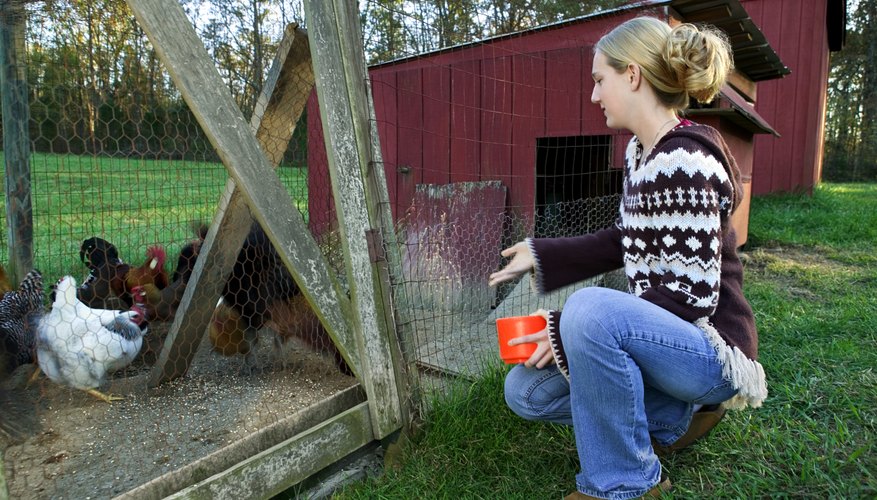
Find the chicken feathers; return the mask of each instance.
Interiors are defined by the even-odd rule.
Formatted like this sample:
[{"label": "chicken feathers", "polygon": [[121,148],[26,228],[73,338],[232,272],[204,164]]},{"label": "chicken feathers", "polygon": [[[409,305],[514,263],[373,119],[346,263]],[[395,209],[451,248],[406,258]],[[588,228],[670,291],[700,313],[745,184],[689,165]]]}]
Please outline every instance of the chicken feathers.
[{"label": "chicken feathers", "polygon": [[80,248],[80,259],[90,269],[87,277],[77,290],[77,298],[90,307],[105,307],[107,303],[113,296],[118,296],[128,307],[132,304],[130,296],[125,289],[125,278],[130,268],[119,256],[117,248],[111,243],[96,236],[83,241]]},{"label": "chicken feathers", "polygon": [[154,245],[147,248],[145,262],[140,266],[129,270],[125,278],[125,288],[129,294],[135,286],[141,286],[145,284],[151,284],[160,290],[168,286],[168,276],[164,268],[166,257],[166,250],[160,245]]},{"label": "chicken feathers", "polygon": [[118,398],[104,394],[96,390],[106,381],[107,374],[125,367],[132,362],[141,349],[146,327],[143,310],[138,304],[128,311],[90,308],[76,298],[76,281],[70,276],[66,276],[57,285],[51,310],[39,322],[37,340],[37,356],[40,369],[54,382],[85,391],[105,401],[109,402]]},{"label": "chicken feathers", "polygon": [[41,273],[37,270],[32,270],[24,277],[17,290],[6,292],[0,300],[0,340],[3,344],[3,350],[5,371],[9,373],[17,367],[34,361],[35,329],[40,317],[43,304],[44,294]]}]

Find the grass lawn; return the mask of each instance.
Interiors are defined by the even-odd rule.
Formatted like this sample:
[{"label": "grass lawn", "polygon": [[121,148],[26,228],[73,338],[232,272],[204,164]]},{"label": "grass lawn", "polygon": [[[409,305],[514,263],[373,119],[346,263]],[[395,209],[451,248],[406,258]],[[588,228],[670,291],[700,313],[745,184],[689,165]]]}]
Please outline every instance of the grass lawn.
[{"label": "grass lawn", "polygon": [[[675,486],[669,498],[877,498],[877,434],[877,252],[877,184],[823,184],[811,195],[764,196],[753,200],[749,242],[744,250],[746,269],[745,291],[756,312],[760,335],[760,359],[767,372],[770,395],[763,407],[730,413],[710,438],[663,462]],[[501,398],[504,368],[499,366],[473,385],[461,385],[447,397],[436,402],[417,433],[403,445],[401,454],[384,474],[337,492],[336,499],[408,498],[486,498],[557,499],[573,490],[578,463],[571,429],[560,426],[526,422],[512,415]]]},{"label": "grass lawn", "polygon": [[[82,241],[92,236],[100,236],[115,244],[126,261],[140,264],[147,246],[158,243],[166,246],[168,253],[168,268],[174,267],[179,249],[194,236],[193,225],[209,223],[213,218],[229,175],[222,163],[205,161],[153,160],[35,153],[30,157],[35,267],[41,270],[48,284],[67,273],[81,280],[86,270],[79,260],[78,252]],[[307,214],[307,169],[285,167],[278,170],[278,174],[300,211]],[[0,262],[8,262],[6,217],[0,226]],[[5,215],[5,200],[0,199],[0,208]],[[0,151],[0,173],[3,164]]]}]

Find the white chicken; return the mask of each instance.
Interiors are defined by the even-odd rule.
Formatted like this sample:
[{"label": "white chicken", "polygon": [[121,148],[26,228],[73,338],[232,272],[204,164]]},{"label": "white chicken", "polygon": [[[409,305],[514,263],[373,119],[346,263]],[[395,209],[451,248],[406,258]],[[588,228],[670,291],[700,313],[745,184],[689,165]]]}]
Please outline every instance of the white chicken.
[{"label": "white chicken", "polygon": [[141,306],[136,304],[128,311],[97,309],[90,308],[76,298],[77,282],[70,276],[66,276],[57,283],[52,309],[41,319],[37,332],[37,357],[39,368],[54,382],[82,390],[109,403],[123,398],[102,393],[96,389],[106,381],[106,374],[120,369],[130,364],[139,352],[146,332],[145,315]]}]

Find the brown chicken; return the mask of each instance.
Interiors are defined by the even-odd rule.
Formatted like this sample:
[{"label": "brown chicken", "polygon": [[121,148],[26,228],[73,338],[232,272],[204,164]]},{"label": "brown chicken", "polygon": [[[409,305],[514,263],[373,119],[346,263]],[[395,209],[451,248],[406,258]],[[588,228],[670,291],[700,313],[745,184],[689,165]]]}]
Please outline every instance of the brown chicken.
[{"label": "brown chicken", "polygon": [[172,276],[172,282],[162,289],[152,283],[147,283],[138,286],[144,296],[144,307],[147,318],[151,321],[172,321],[180,303],[193,270],[201,244],[201,240],[196,240],[189,243],[182,248],[178,259],[177,266]]},{"label": "brown chicken", "polygon": [[4,267],[0,264],[0,299],[6,293],[10,291],[14,290],[14,288],[10,282]]},{"label": "brown chicken", "polygon": [[286,300],[278,300],[269,304],[268,313],[269,318],[265,325],[275,332],[275,342],[279,348],[291,339],[296,338],[301,340],[316,352],[331,355],[336,365],[343,374],[354,375],[340,353],[303,295],[298,294]]},{"label": "brown chicken", "polygon": [[254,224],[239,253],[231,274],[227,280],[222,295],[222,300],[215,310],[210,325],[210,339],[216,352],[228,356],[243,354],[246,368],[255,370],[254,348],[258,341],[258,332],[266,326],[275,332],[275,345],[278,349],[291,338],[299,338],[316,351],[331,353],[340,369],[347,374],[351,374],[350,369],[323,328],[264,232],[258,224]]},{"label": "brown chicken", "polygon": [[246,340],[247,324],[238,312],[223,301],[220,301],[213,313],[209,326],[209,337],[214,351],[225,356],[233,356],[239,354],[249,358],[253,342]]},{"label": "brown chicken", "polygon": [[168,276],[164,268],[166,257],[166,252],[161,245],[154,245],[147,248],[146,255],[146,260],[141,266],[134,268],[130,268],[125,278],[125,290],[130,294],[132,289],[136,286],[142,286],[148,284],[154,285],[157,289],[162,290],[168,286]]}]

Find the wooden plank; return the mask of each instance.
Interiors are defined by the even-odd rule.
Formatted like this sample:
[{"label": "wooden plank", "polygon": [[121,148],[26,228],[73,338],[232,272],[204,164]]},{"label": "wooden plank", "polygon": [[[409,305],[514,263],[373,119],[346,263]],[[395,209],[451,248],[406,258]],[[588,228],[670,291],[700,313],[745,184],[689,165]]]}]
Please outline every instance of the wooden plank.
[{"label": "wooden plank", "polygon": [[476,181],[480,180],[480,143],[481,139],[480,120],[481,93],[480,82],[480,61],[476,60],[458,63],[451,66],[450,169],[450,182],[457,182]]},{"label": "wooden plank", "polygon": [[26,12],[21,2],[3,2],[0,8],[0,93],[2,97],[3,146],[5,168],[5,194],[9,265],[6,271],[12,283],[18,283],[33,267],[33,223],[31,197],[29,118],[28,91],[25,59],[26,55],[25,35]]},{"label": "wooden plank", "polygon": [[532,234],[535,200],[536,140],[545,135],[545,67],[546,61],[544,52],[526,55],[514,56],[512,62],[513,97],[512,150],[512,180],[509,191],[509,206],[516,212],[525,218],[527,228],[523,228],[526,234]]},{"label": "wooden plank", "polygon": [[[348,350],[346,316],[349,308],[316,243],[293,205],[289,195],[261,150],[258,142],[231,96],[179,3],[175,0],[128,0],[129,6],[155,48],[156,52],[240,191],[252,215],[261,225],[308,301],[340,349]],[[151,386],[183,374],[189,364],[175,361],[191,359],[205,324],[194,321],[194,312],[177,316],[172,327],[179,332],[161,355],[162,365],[156,367],[150,378]],[[196,263],[193,280],[198,280],[206,267],[207,259],[203,258]],[[203,298],[196,303],[202,315],[214,305]],[[188,305],[199,286],[188,286],[183,300]],[[215,243],[218,225],[213,224],[205,244]],[[219,283],[213,282],[205,295],[218,296]],[[230,205],[233,189],[227,189],[222,202],[226,206]],[[352,370],[358,370],[358,363],[354,360],[348,360]],[[216,218],[224,217],[221,209]],[[186,330],[181,329],[186,320]]]},{"label": "wooden plank", "polygon": [[393,358],[395,337],[391,338],[385,320],[393,316],[383,306],[378,296],[379,275],[372,261],[367,237],[373,229],[392,228],[383,169],[376,169],[373,154],[380,155],[380,148],[373,148],[374,135],[370,122],[372,109],[367,88],[366,70],[356,3],[343,0],[324,2],[310,0],[304,2],[309,34],[314,42],[311,46],[322,122],[327,145],[328,161],[339,224],[352,309],[349,316],[357,350],[363,355],[360,378],[370,401],[371,420],[375,436],[383,438],[401,427],[402,421],[397,375]]},{"label": "wooden plank", "polygon": [[271,498],[366,445],[375,439],[369,431],[372,427],[370,420],[368,403],[362,403],[312,428],[250,458],[219,474],[168,497],[168,499],[187,499],[234,500],[248,498]]},{"label": "wooden plank", "polygon": [[400,213],[404,214],[414,196],[416,185],[422,182],[423,168],[423,127],[424,123],[422,77],[421,70],[417,70],[396,72],[397,82],[398,107],[395,115],[398,121],[398,149],[397,154],[399,168],[394,176],[398,179],[396,186],[395,199],[404,203],[400,208]]},{"label": "wooden plank", "polygon": [[8,488],[7,483],[5,477],[5,457],[4,459],[5,450],[0,449],[0,500],[9,500]]},{"label": "wooden plank", "polygon": [[156,478],[119,496],[116,500],[157,500],[207,480],[211,477],[222,473],[240,463],[281,443],[287,442],[294,437],[364,402],[365,396],[361,387],[357,385],[335,394],[311,406],[284,418],[204,457]]},{"label": "wooden plank", "polygon": [[740,72],[735,70],[730,73],[727,80],[727,83],[742,95],[749,103],[755,103],[757,99],[757,85],[751,80]]},{"label": "wooden plank", "polygon": [[[451,79],[449,68],[444,66],[430,66],[423,68],[423,116],[429,118],[423,120],[423,169],[422,182],[429,184],[442,184],[450,182],[450,125]],[[409,205],[413,201],[413,197],[403,201]]]},{"label": "wooden plank", "polygon": [[439,311],[468,311],[479,312],[487,310],[494,304],[495,288],[487,286],[488,276],[498,268],[500,258],[507,188],[499,181],[490,181],[455,183],[440,185],[419,185],[409,217],[403,267],[406,281],[424,283],[417,289],[416,304]]},{"label": "wooden plank", "polygon": [[322,235],[335,229],[335,206],[329,177],[326,145],[324,140],[322,122],[320,118],[320,108],[315,88],[311,94],[307,107],[308,155],[308,194],[309,226],[313,234]]},{"label": "wooden plank", "polygon": [[485,180],[501,180],[506,187],[510,186],[512,157],[512,60],[509,56],[483,60],[482,64],[481,87],[482,100],[481,113],[481,177]]},{"label": "wooden plank", "polygon": [[581,115],[583,86],[579,77],[582,71],[582,49],[575,48],[553,51],[546,53],[547,62],[546,71],[546,135],[554,137],[581,135],[582,125]]},{"label": "wooden plank", "polygon": [[[400,206],[397,186],[404,181],[405,174],[400,171],[405,165],[399,161],[398,140],[399,127],[398,118],[398,104],[397,77],[395,72],[386,71],[371,74],[370,78],[374,106],[376,115],[375,120],[377,127],[383,166],[387,182],[387,187],[394,219],[403,216],[406,206]],[[328,167],[324,164],[323,168],[328,173]]]}]

